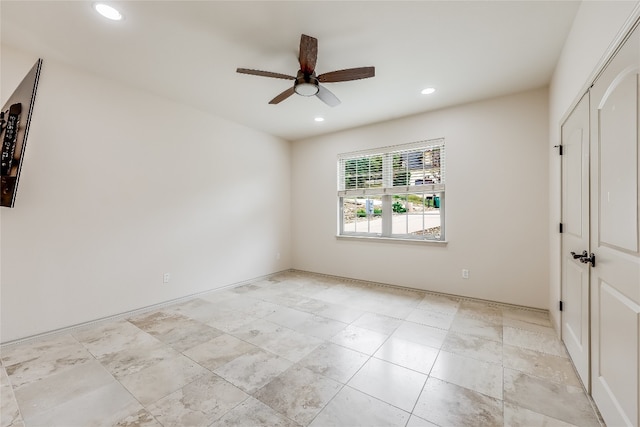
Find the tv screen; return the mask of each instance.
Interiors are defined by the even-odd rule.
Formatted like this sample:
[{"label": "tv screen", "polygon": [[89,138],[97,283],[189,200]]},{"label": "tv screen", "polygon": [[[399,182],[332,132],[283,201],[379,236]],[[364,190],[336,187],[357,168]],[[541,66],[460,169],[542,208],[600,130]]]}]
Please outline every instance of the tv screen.
[{"label": "tv screen", "polygon": [[19,85],[5,104],[0,112],[0,140],[2,147],[0,162],[0,206],[9,207],[14,207],[18,182],[22,165],[29,127],[31,119],[42,62],[42,58],[38,60]]}]

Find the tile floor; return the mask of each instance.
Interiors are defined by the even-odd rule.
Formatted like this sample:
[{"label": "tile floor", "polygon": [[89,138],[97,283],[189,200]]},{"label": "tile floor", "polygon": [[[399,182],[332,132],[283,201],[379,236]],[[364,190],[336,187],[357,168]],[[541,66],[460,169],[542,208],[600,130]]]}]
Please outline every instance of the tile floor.
[{"label": "tile floor", "polygon": [[256,425],[279,426],[600,426],[600,422],[582,388],[564,348],[551,329],[547,313],[396,288],[369,285],[289,271],[266,280],[200,296],[189,301],[131,317],[111,321],[20,344],[4,346],[1,350],[1,427],[14,426],[247,426]]}]

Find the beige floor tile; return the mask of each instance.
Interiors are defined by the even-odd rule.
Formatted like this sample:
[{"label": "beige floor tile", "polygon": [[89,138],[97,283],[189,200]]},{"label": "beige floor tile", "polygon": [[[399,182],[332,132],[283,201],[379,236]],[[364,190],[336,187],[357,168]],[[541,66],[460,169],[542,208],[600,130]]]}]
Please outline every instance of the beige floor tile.
[{"label": "beige floor tile", "polygon": [[280,308],[281,306],[246,295],[241,298],[235,298],[224,303],[226,307],[246,314],[255,318],[263,318],[270,315]]},{"label": "beige floor tile", "polygon": [[191,318],[196,314],[204,314],[209,313],[219,306],[218,304],[222,303],[238,297],[238,295],[233,293],[228,290],[219,290],[204,294],[198,298],[189,299],[189,300],[168,306],[165,311],[182,314]]},{"label": "beige floor tile", "polygon": [[504,368],[504,398],[506,402],[519,406],[568,423],[586,427],[591,426],[595,427],[600,425],[587,397],[581,388],[550,382],[520,372]]},{"label": "beige floor tile", "polygon": [[546,326],[521,320],[504,317],[503,320],[503,327],[509,327],[518,329],[522,329],[543,334],[549,334],[547,335],[557,336],[556,331],[550,326]]},{"label": "beige floor tile", "polygon": [[446,330],[450,329],[452,323],[454,319],[454,315],[429,310],[419,309],[414,309],[406,319],[408,321],[437,328]]},{"label": "beige floor tile", "polygon": [[427,375],[378,359],[372,358],[364,365],[348,383],[349,386],[360,391],[406,411],[411,412],[426,381]]},{"label": "beige floor tile", "polygon": [[258,347],[245,341],[243,341],[230,335],[224,334],[211,340],[196,346],[184,352],[184,355],[188,357],[200,365],[212,371],[242,355],[251,354],[260,351]]},{"label": "beige floor tile", "polygon": [[442,346],[442,350],[458,354],[479,360],[494,363],[501,364],[503,359],[502,349],[503,345],[498,342],[489,340],[482,338],[453,332],[449,332],[445,341]]},{"label": "beige floor tile", "polygon": [[298,366],[294,366],[254,393],[253,396],[285,416],[303,425],[308,425],[342,387],[342,384],[328,378],[315,373],[308,369]]},{"label": "beige floor tile", "polygon": [[227,427],[250,426],[288,427],[298,427],[299,424],[289,419],[253,397],[249,398],[226,414],[220,419],[211,424],[211,427]]},{"label": "beige floor tile", "polygon": [[115,427],[163,427],[155,418],[152,414],[145,409],[141,409],[134,413],[128,415],[123,418],[114,424]]},{"label": "beige floor tile", "polygon": [[260,318],[248,314],[244,312],[225,308],[209,314],[206,318],[204,316],[198,319],[209,326],[226,333],[230,333],[235,330],[243,327],[253,322],[260,320]]},{"label": "beige floor tile", "polygon": [[551,323],[549,313],[545,311],[539,311],[515,308],[503,308],[503,319],[510,319],[524,321],[524,322],[536,324],[547,327],[552,327]]},{"label": "beige floor tile", "polygon": [[570,359],[539,352],[522,348],[505,345],[503,355],[504,360],[503,364],[505,368],[517,370],[536,377],[561,384],[582,387],[581,383],[570,360]]},{"label": "beige floor tile", "polygon": [[117,384],[115,380],[99,362],[92,360],[82,364],[74,366],[66,370],[54,373],[36,382],[29,383],[13,390],[25,423],[28,425],[32,419],[37,419],[42,414],[53,410],[57,407],[62,406],[66,403],[109,385]]},{"label": "beige floor tile", "polygon": [[430,377],[427,381],[413,413],[417,416],[440,426],[490,426],[503,427],[503,414],[502,401],[438,379]]},{"label": "beige floor tile", "polygon": [[1,353],[4,368],[15,364],[38,359],[50,359],[56,355],[66,353],[73,354],[80,350],[83,350],[83,346],[70,334],[58,335],[60,336],[47,337],[37,340],[20,344],[4,346]]},{"label": "beige floor tile", "polygon": [[115,377],[119,379],[135,373],[166,360],[178,357],[180,353],[167,345],[145,333],[149,340],[138,340],[127,347],[113,353],[106,354],[98,358],[101,364]]},{"label": "beige floor tile", "polygon": [[347,426],[351,427],[394,426],[401,427],[405,426],[409,417],[409,413],[389,404],[347,386],[341,390],[321,412],[317,416],[310,425],[312,427],[338,427]]},{"label": "beige floor tile", "polygon": [[263,319],[300,332],[322,339],[328,339],[349,325],[345,323],[334,320],[291,308],[286,307],[282,307]]},{"label": "beige floor tile", "polygon": [[128,320],[141,329],[168,345],[181,352],[221,335],[221,331],[210,326],[182,315],[166,311],[158,311],[134,318]]},{"label": "beige floor tile", "polygon": [[365,313],[352,323],[352,325],[375,331],[383,334],[390,335],[402,322],[402,320],[384,315],[373,313]]},{"label": "beige floor tile", "polygon": [[508,327],[504,327],[503,340],[504,344],[523,348],[562,357],[568,357],[568,355],[563,344],[557,337],[547,334],[543,334],[525,330]]},{"label": "beige floor tile", "polygon": [[77,331],[74,331],[73,336],[77,338],[89,352],[97,358],[129,348],[136,345],[145,344],[151,342],[160,342],[158,340],[131,323],[124,319],[105,323],[89,328],[83,328]]},{"label": "beige floor tile", "polygon": [[332,379],[344,384],[360,369],[369,358],[367,355],[332,343],[324,343],[300,361],[298,365],[306,368],[316,373]]},{"label": "beige floor tile", "polygon": [[436,312],[445,314],[450,315],[455,315],[460,305],[460,301],[457,299],[452,297],[439,295],[427,294],[423,299],[417,306],[416,308],[432,312]]},{"label": "beige floor tile", "polygon": [[434,424],[428,421],[414,415],[412,415],[409,420],[409,421],[406,426],[407,427],[438,427]]},{"label": "beige floor tile", "polygon": [[355,326],[349,326],[331,338],[331,342],[369,355],[373,355],[384,342],[387,339],[388,335]]},{"label": "beige floor tile", "polygon": [[4,361],[3,366],[14,388],[38,381],[54,374],[58,374],[82,364],[93,361],[93,357],[71,334],[59,336],[32,343],[28,343],[22,346],[11,346],[4,349],[2,354]]},{"label": "beige floor tile", "polygon": [[440,348],[442,345],[447,335],[447,331],[432,327],[411,322],[405,321],[395,331],[392,336],[401,339],[436,348]]},{"label": "beige floor tile", "polygon": [[295,305],[294,308],[307,312],[345,323],[351,323],[360,317],[364,312],[357,310],[352,307],[345,306],[324,301],[310,298]]},{"label": "beige floor tile", "polygon": [[502,400],[503,396],[503,369],[501,365],[481,361],[441,350],[430,374],[433,377],[486,395],[497,399]]},{"label": "beige floor tile", "polygon": [[96,389],[79,395],[49,409],[25,418],[27,425],[59,427],[80,426],[112,426],[126,417],[143,409],[139,402],[118,382],[114,381]]},{"label": "beige floor tile", "polygon": [[22,417],[19,410],[17,402],[14,395],[13,389],[9,382],[8,378],[5,373],[4,368],[0,368],[1,376],[2,380],[0,382],[0,427],[16,426],[22,423]]},{"label": "beige floor tile", "polygon": [[390,337],[374,355],[374,357],[426,374],[429,374],[438,354],[439,350],[435,348],[426,346],[394,337]]},{"label": "beige floor tile", "polygon": [[276,293],[270,292],[267,294],[261,292],[260,298],[266,301],[283,306],[290,307],[294,307],[299,304],[308,299],[309,297],[300,295],[285,291],[286,292]]},{"label": "beige floor tile", "polygon": [[479,301],[470,301],[462,300],[458,309],[457,315],[485,321],[489,323],[492,323],[498,326],[502,326],[503,318],[503,311],[501,307],[492,305]]},{"label": "beige floor tile", "polygon": [[215,373],[246,392],[250,394],[261,388],[290,367],[293,363],[277,355],[261,350],[255,352],[244,354],[219,367],[214,370]]},{"label": "beige floor tile", "polygon": [[232,335],[238,338],[249,342],[263,349],[280,356],[292,362],[297,362],[307,355],[324,342],[322,339],[309,335],[263,320],[258,320],[231,332]]},{"label": "beige floor tile", "polygon": [[118,380],[127,388],[134,397],[144,405],[152,403],[170,394],[208,372],[207,370],[181,354],[178,357],[167,359],[146,368],[140,371],[123,377]]},{"label": "beige floor tile", "polygon": [[462,334],[474,336],[502,343],[503,329],[502,325],[497,325],[486,320],[479,319],[457,315],[451,324],[450,331]]},{"label": "beige floor tile", "polygon": [[410,306],[404,305],[394,304],[390,304],[383,301],[377,301],[365,306],[361,306],[355,305],[360,309],[364,311],[371,312],[387,316],[398,319],[404,319],[411,314],[411,313],[415,308],[414,304]]},{"label": "beige floor tile", "polygon": [[578,427],[553,418],[518,406],[507,402],[504,402],[504,420],[505,426],[516,427]]},{"label": "beige floor tile", "polygon": [[148,408],[149,412],[165,427],[202,426],[208,426],[249,397],[249,395],[213,373],[208,373],[167,396],[152,404]]}]

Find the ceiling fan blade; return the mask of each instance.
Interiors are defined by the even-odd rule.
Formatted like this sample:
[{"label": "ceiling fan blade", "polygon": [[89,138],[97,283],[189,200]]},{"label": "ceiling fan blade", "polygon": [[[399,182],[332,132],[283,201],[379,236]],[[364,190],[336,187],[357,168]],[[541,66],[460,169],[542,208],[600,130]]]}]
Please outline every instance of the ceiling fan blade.
[{"label": "ceiling fan blade", "polygon": [[296,77],[283,74],[265,71],[249,69],[242,68],[238,68],[237,71],[238,73],[268,77],[283,79],[290,80],[295,80]]},{"label": "ceiling fan blade", "polygon": [[325,83],[348,81],[373,77],[375,76],[375,67],[360,67],[358,68],[354,68],[335,71],[322,74],[318,76],[318,81]]},{"label": "ceiling fan blade", "polygon": [[295,93],[294,88],[295,87],[292,87],[284,91],[272,99],[269,103],[270,104],[277,104],[286,99]]},{"label": "ceiling fan blade", "polygon": [[340,104],[341,102],[332,92],[320,85],[318,85],[319,90],[316,96],[326,104],[330,106],[330,107],[334,107]]},{"label": "ceiling fan blade", "polygon": [[317,59],[318,47],[318,43],[316,38],[303,34],[302,33],[300,43],[299,57],[300,69],[306,74],[312,74],[315,69]]}]

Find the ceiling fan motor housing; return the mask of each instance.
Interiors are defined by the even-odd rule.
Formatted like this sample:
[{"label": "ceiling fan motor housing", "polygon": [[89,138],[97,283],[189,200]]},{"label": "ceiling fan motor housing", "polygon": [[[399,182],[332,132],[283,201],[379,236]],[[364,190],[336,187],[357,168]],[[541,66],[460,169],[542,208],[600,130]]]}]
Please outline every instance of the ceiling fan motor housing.
[{"label": "ceiling fan motor housing", "polygon": [[294,91],[298,94],[304,96],[314,96],[318,93],[319,89],[319,82],[315,74],[315,72],[311,74],[307,74],[300,70],[299,69],[294,85]]}]

